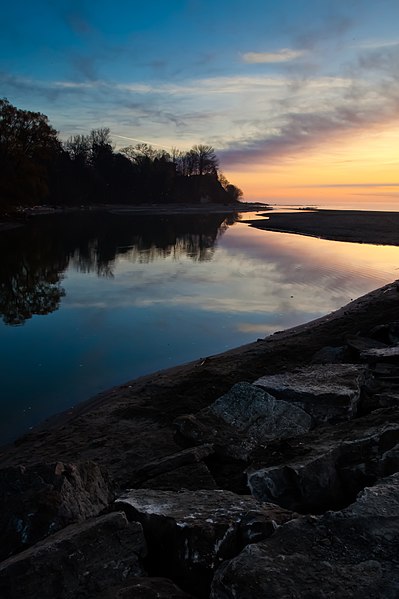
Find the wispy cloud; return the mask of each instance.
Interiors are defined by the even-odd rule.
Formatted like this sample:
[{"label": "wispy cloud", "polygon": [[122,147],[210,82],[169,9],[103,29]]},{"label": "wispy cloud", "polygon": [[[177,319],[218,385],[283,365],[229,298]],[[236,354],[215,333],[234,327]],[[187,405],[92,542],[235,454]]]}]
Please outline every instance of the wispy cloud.
[{"label": "wispy cloud", "polygon": [[257,131],[231,142],[220,152],[223,165],[229,167],[239,164],[248,164],[266,161],[280,160],[285,157],[297,155],[320,144],[350,135],[357,131],[372,130],[389,123],[398,122],[399,108],[399,45],[389,46],[363,51],[355,62],[346,69],[347,77],[345,86],[332,88],[323,95],[311,93],[308,78],[298,82],[292,96],[286,95],[280,103],[275,102],[275,111],[258,126]]},{"label": "wispy cloud", "polygon": [[329,183],[325,184],[317,184],[299,185],[295,185],[295,188],[382,188],[399,187],[399,182],[390,182],[386,183],[346,183],[338,184],[334,183],[330,184]]},{"label": "wispy cloud", "polygon": [[242,58],[245,63],[256,64],[279,63],[289,62],[297,59],[303,56],[305,52],[301,50],[293,50],[285,48],[275,52],[249,52],[242,54]]}]

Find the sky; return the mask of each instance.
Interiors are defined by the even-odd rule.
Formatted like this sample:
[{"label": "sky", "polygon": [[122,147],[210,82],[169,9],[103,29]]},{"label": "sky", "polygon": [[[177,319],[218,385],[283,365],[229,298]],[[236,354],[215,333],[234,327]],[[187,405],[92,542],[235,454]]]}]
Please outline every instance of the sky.
[{"label": "sky", "polygon": [[46,114],[63,139],[101,127],[110,127],[115,150],[142,140],[157,147],[187,149],[198,143],[213,144],[220,159],[221,169],[228,179],[243,190],[245,199],[278,203],[298,202],[312,205],[352,203],[360,207],[372,201],[382,206],[399,201],[399,0],[161,0],[155,1],[22,0],[3,5],[0,23],[0,97],[6,97],[13,105]]}]

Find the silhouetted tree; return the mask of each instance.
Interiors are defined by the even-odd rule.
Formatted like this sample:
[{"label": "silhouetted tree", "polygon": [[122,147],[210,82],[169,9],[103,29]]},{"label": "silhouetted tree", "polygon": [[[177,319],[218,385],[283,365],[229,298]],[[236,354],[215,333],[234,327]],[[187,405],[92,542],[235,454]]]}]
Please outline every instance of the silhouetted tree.
[{"label": "silhouetted tree", "polygon": [[192,172],[189,174],[196,174],[201,176],[205,174],[216,174],[218,169],[219,163],[215,151],[213,147],[209,145],[204,145],[194,145],[189,153],[192,163]]},{"label": "silhouetted tree", "polygon": [[0,208],[46,202],[67,205],[79,204],[154,202],[235,202],[242,194],[241,190],[230,184],[222,174],[218,175],[218,159],[212,146],[202,144],[193,146],[189,152],[182,152],[175,148],[168,152],[145,143],[129,146],[115,153],[111,141],[110,131],[107,127],[94,129],[87,135],[72,135],[63,145],[59,142],[56,131],[49,124],[46,115],[18,109],[5,100],[0,100]]},{"label": "silhouetted tree", "polygon": [[0,99],[0,201],[3,206],[21,203],[28,204],[40,202],[48,193],[47,165],[61,149],[55,129],[49,124],[46,116],[40,113],[23,110],[16,108],[5,99]]}]

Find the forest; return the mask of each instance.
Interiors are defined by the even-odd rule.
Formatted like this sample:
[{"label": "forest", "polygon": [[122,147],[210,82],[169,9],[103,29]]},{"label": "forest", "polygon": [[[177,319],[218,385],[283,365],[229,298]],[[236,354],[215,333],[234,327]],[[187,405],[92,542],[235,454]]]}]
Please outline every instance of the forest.
[{"label": "forest", "polygon": [[75,135],[64,141],[60,140],[57,132],[44,114],[20,109],[14,106],[6,99],[0,99],[0,213],[5,214],[31,206],[54,206],[67,207],[109,204],[214,203],[235,204],[242,196],[242,191],[228,181],[219,168],[219,160],[212,145],[196,144],[187,153],[174,148],[170,152],[142,143],[115,150],[111,141],[111,131],[107,128],[98,128],[85,135]]}]

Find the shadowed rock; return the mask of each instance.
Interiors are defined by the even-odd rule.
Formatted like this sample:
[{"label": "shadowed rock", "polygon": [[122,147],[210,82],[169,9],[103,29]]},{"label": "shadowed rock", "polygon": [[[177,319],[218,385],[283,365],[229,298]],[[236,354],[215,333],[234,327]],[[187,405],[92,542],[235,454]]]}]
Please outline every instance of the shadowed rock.
[{"label": "shadowed rock", "polygon": [[[208,457],[214,452],[213,445],[209,444],[205,445],[189,448],[150,462],[135,471],[127,486],[132,487],[140,487],[161,488],[173,490],[177,490],[181,488],[189,488],[193,489],[204,488],[215,488],[215,484],[206,466],[202,461],[204,458]],[[186,476],[189,472],[192,476]]]},{"label": "shadowed rock", "polygon": [[397,558],[399,545],[399,474],[380,481],[375,487],[365,489],[354,504],[341,512],[330,512],[320,517],[309,516],[292,521],[279,528],[272,537],[260,543],[246,547],[239,556],[222,565],[216,573],[212,584],[211,599],[229,598],[252,599],[256,597],[275,597],[281,599],[288,599],[304,597],[338,599],[362,599],[369,597],[375,599],[396,599],[399,594],[399,566]]},{"label": "shadowed rock", "polygon": [[158,489],[174,491],[179,491],[184,489],[188,490],[207,489],[216,489],[217,485],[207,466],[203,462],[199,462],[177,468],[170,472],[164,473],[150,479],[146,480],[144,484],[139,486],[152,489]]},{"label": "shadowed rock", "polygon": [[192,599],[192,596],[179,589],[172,581],[166,578],[154,577],[137,577],[126,586],[109,589],[97,597],[97,599]]},{"label": "shadowed rock", "polygon": [[149,549],[149,560],[151,571],[162,576],[169,576],[184,588],[202,596],[206,596],[214,569],[224,560],[237,554],[245,545],[262,539],[272,534],[277,526],[293,517],[292,513],[271,504],[261,504],[249,496],[239,496],[227,491],[186,491],[178,493],[142,489],[128,491],[115,501],[115,508],[125,510],[128,517],[142,524]]},{"label": "shadowed rock", "polygon": [[207,441],[215,444],[217,451],[231,455],[240,459],[245,459],[251,450],[256,446],[277,438],[283,439],[308,432],[313,424],[310,416],[297,406],[276,399],[261,389],[248,383],[242,382],[235,385],[227,393],[216,400],[213,404],[194,415],[182,417],[176,420],[175,424],[180,437],[195,443]]},{"label": "shadowed rock", "polygon": [[333,423],[352,418],[356,413],[361,391],[361,386],[366,382],[366,367],[349,364],[328,364],[326,365],[315,365],[280,374],[264,376],[255,381],[254,385],[259,386],[279,399],[296,404],[312,416],[317,423],[329,422]]},{"label": "shadowed rock", "polygon": [[146,574],[140,562],[147,552],[141,525],[136,522],[129,523],[123,513],[112,513],[92,519],[80,524],[71,525],[32,547],[0,564],[0,596],[9,599],[76,599],[76,597],[95,598],[106,588],[123,582],[130,577]]},{"label": "shadowed rock", "polygon": [[54,464],[39,464],[30,467],[18,466],[0,470],[0,503],[2,507],[0,514],[0,534],[2,541],[0,545],[0,558],[3,559],[30,546],[40,540],[73,522],[77,522],[100,513],[113,499],[108,480],[98,465],[93,462],[85,462],[74,464],[64,464],[59,462]]},{"label": "shadowed rock", "polygon": [[399,411],[393,408],[389,410],[379,410],[367,416],[331,427],[318,428],[306,435],[292,439],[284,445],[280,443],[271,444],[265,449],[259,448],[254,451],[252,464],[247,470],[248,484],[254,497],[261,501],[270,501],[289,509],[301,512],[321,512],[327,509],[336,509],[353,501],[357,493],[368,484],[373,484],[378,477],[385,476],[399,470],[399,458],[395,452],[387,455],[399,442]]}]

